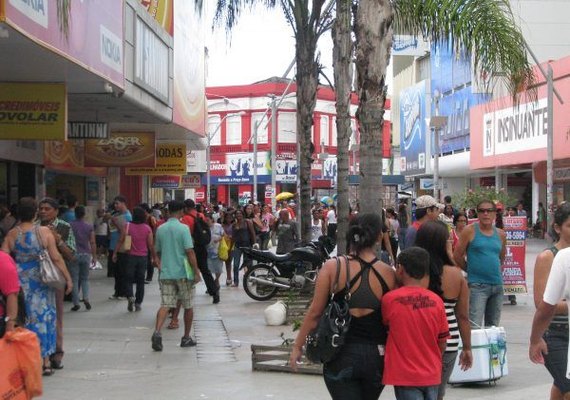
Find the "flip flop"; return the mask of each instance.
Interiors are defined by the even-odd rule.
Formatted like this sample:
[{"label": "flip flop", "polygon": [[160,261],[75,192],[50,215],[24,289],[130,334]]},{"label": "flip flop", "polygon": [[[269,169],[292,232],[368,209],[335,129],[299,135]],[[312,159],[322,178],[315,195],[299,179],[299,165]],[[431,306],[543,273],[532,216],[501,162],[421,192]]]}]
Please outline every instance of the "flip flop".
[{"label": "flip flop", "polygon": [[179,327],[179,323],[178,320],[171,320],[169,326],[168,324],[167,329],[171,329],[171,330],[180,328]]}]

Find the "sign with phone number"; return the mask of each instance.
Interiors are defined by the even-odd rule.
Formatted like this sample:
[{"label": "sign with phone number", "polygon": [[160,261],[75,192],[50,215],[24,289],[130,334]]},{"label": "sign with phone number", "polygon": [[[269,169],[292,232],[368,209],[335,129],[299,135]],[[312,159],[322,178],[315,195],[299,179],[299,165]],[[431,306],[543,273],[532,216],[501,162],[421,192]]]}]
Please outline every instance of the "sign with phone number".
[{"label": "sign with phone number", "polygon": [[523,294],[527,293],[525,259],[526,251],[527,217],[504,217],[503,220],[505,234],[507,239],[505,260],[502,266],[503,287],[505,295]]}]

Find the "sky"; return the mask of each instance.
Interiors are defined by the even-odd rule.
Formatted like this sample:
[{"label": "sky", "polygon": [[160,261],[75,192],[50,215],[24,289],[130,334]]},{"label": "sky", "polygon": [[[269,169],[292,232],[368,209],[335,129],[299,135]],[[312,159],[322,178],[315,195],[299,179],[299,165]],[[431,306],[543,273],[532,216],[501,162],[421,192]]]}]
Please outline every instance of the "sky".
[{"label": "sky", "polygon": [[[206,36],[206,43],[209,53],[207,79],[207,87],[216,86],[239,85],[249,84],[275,76],[281,77],[295,57],[295,46],[293,32],[279,7],[273,10],[267,10],[262,7],[256,7],[250,12],[244,12],[228,39],[224,27],[216,27],[214,31],[207,27]],[[333,82],[332,59],[332,39],[329,31],[320,39],[319,48],[321,55],[321,63],[328,78]],[[206,10],[206,21],[212,21],[213,7]],[[287,77],[291,78],[295,72],[291,71]],[[320,82],[326,82],[321,76]]]}]

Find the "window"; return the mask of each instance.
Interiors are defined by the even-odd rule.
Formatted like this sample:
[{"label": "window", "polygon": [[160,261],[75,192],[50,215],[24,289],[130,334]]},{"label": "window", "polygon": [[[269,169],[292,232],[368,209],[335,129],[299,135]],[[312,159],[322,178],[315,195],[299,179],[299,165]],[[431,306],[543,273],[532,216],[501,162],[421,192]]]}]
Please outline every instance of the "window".
[{"label": "window", "polygon": [[241,119],[241,115],[236,115],[232,116],[226,118],[226,144],[231,145],[242,144]]},{"label": "window", "polygon": [[268,143],[268,119],[264,113],[253,113],[251,120],[252,125],[251,126],[252,137],[251,141],[253,144],[253,135],[255,134],[255,130],[256,124],[258,124],[257,135],[257,143],[265,144]]},{"label": "window", "polygon": [[221,119],[219,115],[213,115],[208,117],[208,135],[210,135],[210,145],[221,145]]},{"label": "window", "polygon": [[326,146],[329,146],[329,119],[328,115],[321,115],[320,122],[320,142]]},{"label": "window", "polygon": [[296,132],[296,113],[288,112],[282,112],[278,114],[278,143],[297,143]]}]

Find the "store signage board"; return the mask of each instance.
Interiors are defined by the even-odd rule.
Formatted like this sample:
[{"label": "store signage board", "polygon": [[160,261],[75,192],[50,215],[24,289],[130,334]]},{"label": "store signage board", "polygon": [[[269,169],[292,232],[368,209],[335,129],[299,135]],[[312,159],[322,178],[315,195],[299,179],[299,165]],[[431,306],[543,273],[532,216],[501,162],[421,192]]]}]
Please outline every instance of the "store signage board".
[{"label": "store signage board", "polygon": [[186,143],[161,143],[156,145],[156,165],[153,167],[138,167],[126,168],[125,173],[127,175],[186,175]]},{"label": "store signage board", "polygon": [[8,83],[0,83],[0,139],[31,140],[66,140],[67,116],[67,109],[66,88],[64,84]]},{"label": "store signage board", "polygon": [[180,181],[180,188],[198,188],[202,186],[201,181],[201,175],[199,174],[189,174],[181,176]]},{"label": "store signage board", "polygon": [[106,139],[89,139],[85,141],[85,166],[102,167],[155,167],[155,134],[150,132],[114,132]]},{"label": "store signage board", "polygon": [[105,139],[109,137],[109,130],[108,123],[104,122],[68,122],[68,139]]}]

